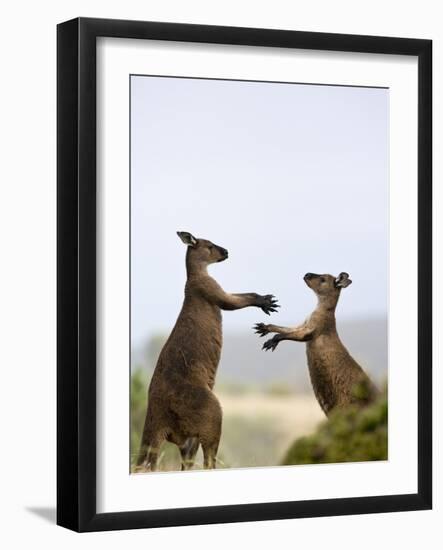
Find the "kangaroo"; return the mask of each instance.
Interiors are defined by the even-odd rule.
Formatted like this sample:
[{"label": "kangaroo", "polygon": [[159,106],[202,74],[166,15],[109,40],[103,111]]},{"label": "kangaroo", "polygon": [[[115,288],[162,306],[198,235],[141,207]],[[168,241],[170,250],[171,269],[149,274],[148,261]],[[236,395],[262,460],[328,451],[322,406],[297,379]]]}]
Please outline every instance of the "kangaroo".
[{"label": "kangaroo", "polygon": [[255,293],[237,294],[227,294],[208,273],[207,269],[210,264],[225,261],[228,257],[228,251],[208,240],[197,238],[187,232],[177,232],[180,239],[187,245],[186,260],[187,278],[183,305],[175,325],[159,356],[148,391],[148,405],[140,451],[137,463],[152,471],[156,471],[159,449],[165,440],[178,445],[181,454],[182,470],[191,469],[200,443],[203,450],[205,470],[214,468],[221,434],[222,414],[221,406],[213,391],[222,345],[222,319],[221,310],[235,310],[252,306],[259,307],[268,315],[279,307],[273,295],[259,295]]},{"label": "kangaroo", "polygon": [[[264,336],[272,332],[277,333],[274,337],[266,341],[263,346],[264,350],[275,350],[280,341],[285,340],[307,342],[307,356],[310,376],[315,395],[324,413],[328,416],[336,408],[343,408],[356,403],[361,404],[370,402],[377,395],[377,390],[363,370],[351,356],[339,338],[336,328],[335,310],[342,290],[352,283],[347,273],[343,272],[336,277],[328,274],[321,275],[308,273],[304,276],[304,280],[308,287],[312,289],[318,298],[318,305],[312,314],[302,325],[291,328],[282,327],[269,324],[258,323],[253,327],[258,335]],[[358,397],[359,389],[365,393]]]}]

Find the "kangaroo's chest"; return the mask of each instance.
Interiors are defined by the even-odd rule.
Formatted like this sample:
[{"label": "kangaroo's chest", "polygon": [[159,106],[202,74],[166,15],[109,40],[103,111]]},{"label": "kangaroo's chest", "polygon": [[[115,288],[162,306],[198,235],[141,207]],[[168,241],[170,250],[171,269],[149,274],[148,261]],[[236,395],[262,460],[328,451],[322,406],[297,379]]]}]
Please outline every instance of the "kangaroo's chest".
[{"label": "kangaroo's chest", "polygon": [[221,357],[222,341],[222,317],[220,309],[210,304],[189,302],[184,305],[173,331],[161,354],[159,365],[161,371],[167,379],[171,379],[174,386],[182,380],[212,388],[214,386],[217,368]]},{"label": "kangaroo's chest", "polygon": [[333,366],[336,360],[337,351],[337,342],[328,336],[320,335],[307,343],[306,348],[307,357],[309,366],[315,369],[324,370],[329,370],[329,368]]},{"label": "kangaroo's chest", "polygon": [[191,304],[188,308],[184,308],[183,317],[178,321],[182,323],[185,331],[188,335],[189,343],[192,345],[196,352],[213,350],[214,354],[217,350],[220,354],[222,343],[222,316],[220,308],[216,306],[203,301],[201,304]]}]

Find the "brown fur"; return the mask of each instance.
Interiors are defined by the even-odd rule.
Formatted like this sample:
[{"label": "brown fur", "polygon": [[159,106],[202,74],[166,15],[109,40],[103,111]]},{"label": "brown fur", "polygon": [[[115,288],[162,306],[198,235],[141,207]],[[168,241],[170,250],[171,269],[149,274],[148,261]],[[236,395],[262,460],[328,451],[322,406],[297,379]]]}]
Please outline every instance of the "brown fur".
[{"label": "brown fur", "polygon": [[241,294],[227,294],[207,272],[208,265],[228,259],[228,251],[204,239],[196,239],[190,233],[178,232],[179,237],[188,245],[186,257],[187,278],[183,306],[173,329],[161,352],[149,387],[147,412],[138,463],[152,470],[156,470],[159,450],[165,440],[175,443],[180,449],[183,469],[191,468],[200,443],[203,450],[205,468],[214,468],[221,433],[222,409],[213,391],[222,345],[222,319],[221,310],[233,310],[251,306],[260,307],[267,315],[278,307],[272,295],[261,296],[255,293]]},{"label": "brown fur", "polygon": [[262,336],[272,332],[277,333],[274,337],[266,341],[262,347],[266,350],[274,350],[280,341],[287,340],[306,342],[309,371],[315,395],[323,411],[328,415],[334,408],[343,408],[356,403],[360,404],[370,402],[375,396],[377,391],[367,375],[349,353],[339,338],[336,328],[335,310],[342,289],[352,283],[346,273],[342,273],[336,278],[331,275],[318,275],[309,273],[304,276],[305,282],[316,294],[318,298],[318,305],[312,314],[302,325],[292,328],[281,327],[260,323],[255,326],[256,332]]}]

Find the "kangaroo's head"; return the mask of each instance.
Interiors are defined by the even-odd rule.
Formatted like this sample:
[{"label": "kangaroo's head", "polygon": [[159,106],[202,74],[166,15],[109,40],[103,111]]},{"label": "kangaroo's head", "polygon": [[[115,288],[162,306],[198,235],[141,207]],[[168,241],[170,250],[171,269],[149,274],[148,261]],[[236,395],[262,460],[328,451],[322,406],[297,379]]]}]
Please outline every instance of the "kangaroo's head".
[{"label": "kangaroo's head", "polygon": [[223,261],[228,258],[228,250],[217,245],[208,240],[200,238],[196,238],[191,234],[187,232],[177,232],[177,234],[182,241],[188,248],[187,250],[186,261],[188,268],[198,270],[211,264]]},{"label": "kangaroo's head", "polygon": [[342,288],[345,288],[352,283],[347,273],[343,272],[336,277],[329,274],[323,274],[305,273],[304,280],[308,287],[314,291],[320,301],[336,305]]}]

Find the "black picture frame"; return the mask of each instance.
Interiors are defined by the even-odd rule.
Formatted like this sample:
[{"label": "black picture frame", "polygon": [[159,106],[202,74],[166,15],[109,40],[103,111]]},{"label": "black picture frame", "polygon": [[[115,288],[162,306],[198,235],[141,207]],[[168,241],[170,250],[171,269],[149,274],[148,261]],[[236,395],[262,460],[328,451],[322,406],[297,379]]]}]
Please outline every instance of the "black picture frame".
[{"label": "black picture frame", "polygon": [[[432,149],[432,44],[431,40],[349,35],[135,21],[78,18],[59,24],[57,31],[57,141],[57,233],[57,454],[57,523],[76,532],[296,518],[430,509],[432,505],[432,336]],[[112,513],[96,513],[96,251],[96,41],[97,37],[107,37],[288,48],[418,56],[418,358],[418,490],[416,494],[252,504]]]}]

